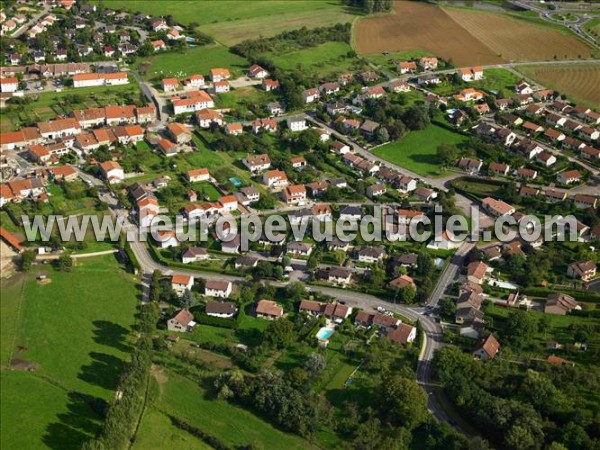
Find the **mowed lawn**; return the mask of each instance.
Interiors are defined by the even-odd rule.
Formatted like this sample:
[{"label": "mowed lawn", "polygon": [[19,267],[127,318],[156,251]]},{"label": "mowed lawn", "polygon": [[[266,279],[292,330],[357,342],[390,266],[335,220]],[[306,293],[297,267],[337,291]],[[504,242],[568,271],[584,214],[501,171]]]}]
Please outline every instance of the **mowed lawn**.
[{"label": "mowed lawn", "polygon": [[225,47],[217,44],[207,46],[197,47],[186,49],[181,52],[169,52],[148,58],[147,60],[151,64],[146,74],[147,79],[170,77],[184,78],[194,74],[198,74],[208,76],[210,68],[227,68],[231,71],[233,76],[241,76],[247,69],[249,64],[246,59],[232,53]]},{"label": "mowed lawn", "polygon": [[266,53],[264,56],[272,60],[278,68],[287,70],[291,70],[300,68],[303,72],[306,71],[322,76],[337,72],[348,71],[352,65],[357,61],[355,57],[349,57],[347,54],[353,50],[348,43],[337,42],[328,42],[315,46],[283,54]]},{"label": "mowed lawn", "polygon": [[309,442],[297,436],[283,432],[274,427],[267,422],[248,411],[224,401],[214,399],[195,382],[171,372],[166,372],[159,376],[159,398],[156,402],[157,408],[182,420],[218,438],[233,447],[239,447],[251,444],[255,447],[269,449],[305,449],[312,448]]},{"label": "mowed lawn", "polygon": [[208,0],[152,0],[110,0],[102,2],[107,8],[124,9],[134,12],[139,11],[155,16],[171,15],[175,21],[183,24],[198,23],[200,31],[212,36],[218,41],[229,46],[247,39],[255,39],[260,35],[269,36],[301,27],[313,28],[351,22],[361,11],[346,6],[339,0],[322,1],[318,0],[275,0],[271,1],[263,0],[242,1],[222,0],[218,1]]},{"label": "mowed lawn", "polygon": [[423,130],[411,132],[404,136],[400,141],[392,142],[376,148],[372,150],[372,153],[390,162],[414,172],[422,176],[432,176],[434,177],[443,175],[436,158],[436,152],[439,145],[444,144],[450,144],[459,146],[467,141],[467,137],[436,125],[431,125]]},{"label": "mowed lawn", "polygon": [[[46,447],[77,448],[96,432],[101,420],[102,404],[113,397],[132,342],[131,330],[138,301],[135,279],[118,265],[113,255],[81,259],[72,272],[58,272],[47,266],[37,267],[27,276],[22,292],[14,287],[2,293],[2,329],[7,325],[16,329],[15,338],[2,343],[3,364],[11,353],[14,371],[3,374],[3,383],[0,396],[2,405],[2,448],[41,448]],[[20,304],[19,319],[4,317],[5,301],[7,305]],[[49,284],[41,284],[34,278],[40,271],[48,275]],[[22,372],[15,370],[25,365],[35,368],[32,372]]]}]

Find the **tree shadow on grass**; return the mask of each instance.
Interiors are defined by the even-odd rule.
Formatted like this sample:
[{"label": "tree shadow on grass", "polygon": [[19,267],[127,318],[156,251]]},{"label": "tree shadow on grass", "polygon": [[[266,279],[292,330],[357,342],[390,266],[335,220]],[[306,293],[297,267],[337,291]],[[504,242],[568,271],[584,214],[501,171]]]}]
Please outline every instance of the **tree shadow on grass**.
[{"label": "tree shadow on grass", "polygon": [[126,344],[126,339],[130,332],[130,330],[118,324],[102,320],[97,320],[92,323],[95,328],[93,329],[94,337],[94,341],[99,344],[114,348],[123,352],[127,352],[130,350],[130,346]]},{"label": "tree shadow on grass", "polygon": [[248,329],[237,329],[234,334],[239,338],[241,342],[252,347],[258,346],[262,343],[263,339],[263,334],[260,330],[253,328]]},{"label": "tree shadow on grass", "polygon": [[91,384],[99,386],[108,390],[115,390],[118,384],[120,376],[124,370],[125,362],[116,356],[91,351],[90,355],[94,361],[91,364],[82,366],[78,378]]},{"label": "tree shadow on grass", "polygon": [[70,392],[68,395],[69,400],[67,413],[62,413],[57,415],[57,421],[49,424],[42,439],[45,445],[53,449],[57,449],[80,448],[87,441],[94,437],[100,430],[102,421],[107,409],[107,403],[100,398],[77,392]]}]

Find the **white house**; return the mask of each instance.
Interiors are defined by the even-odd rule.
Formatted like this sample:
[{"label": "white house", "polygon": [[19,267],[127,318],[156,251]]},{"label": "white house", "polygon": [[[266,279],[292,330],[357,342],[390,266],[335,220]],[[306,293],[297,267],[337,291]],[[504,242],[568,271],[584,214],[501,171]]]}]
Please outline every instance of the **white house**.
[{"label": "white house", "polygon": [[287,125],[288,127],[291,131],[298,132],[306,130],[308,127],[304,118],[297,116],[293,117],[289,117],[287,120]]},{"label": "white house", "polygon": [[202,247],[191,247],[185,251],[182,255],[182,262],[185,264],[193,263],[204,260],[208,259],[209,255],[207,249]]},{"label": "white house", "polygon": [[233,302],[208,301],[205,306],[205,310],[206,314],[213,317],[228,318],[233,318],[237,312],[238,309],[236,304]]},{"label": "white house", "polygon": [[122,182],[124,179],[124,172],[122,168],[118,162],[114,161],[107,161],[101,164],[100,163],[100,168],[103,175],[105,179],[109,181],[110,184],[114,184]]},{"label": "white house", "polygon": [[222,280],[218,280],[210,279],[206,281],[205,287],[205,291],[204,295],[211,297],[228,298],[232,291],[232,283],[228,281]]},{"label": "white house", "polygon": [[171,286],[174,291],[180,296],[184,294],[186,290],[191,290],[194,283],[194,276],[182,275],[177,274],[172,276],[171,281]]},{"label": "white house", "polygon": [[0,92],[6,93],[10,93],[14,92],[18,90],[18,79],[16,78],[1,78],[0,81]]}]

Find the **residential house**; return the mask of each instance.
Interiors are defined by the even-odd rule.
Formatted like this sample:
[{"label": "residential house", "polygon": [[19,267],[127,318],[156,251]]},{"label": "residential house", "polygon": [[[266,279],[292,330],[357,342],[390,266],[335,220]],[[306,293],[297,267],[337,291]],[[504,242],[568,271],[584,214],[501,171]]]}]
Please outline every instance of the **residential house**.
[{"label": "residential house", "polygon": [[572,278],[578,278],[584,281],[588,281],[595,277],[596,273],[596,263],[590,260],[585,261],[580,261],[573,263],[569,265],[567,271],[567,275]]},{"label": "residential house", "polygon": [[582,174],[579,170],[573,169],[575,170],[568,170],[560,173],[557,177],[557,181],[562,184],[568,184],[575,183],[581,181]]},{"label": "residential house", "polygon": [[364,246],[357,252],[358,261],[361,262],[371,264],[381,261],[385,258],[386,254],[384,248],[380,247]]},{"label": "residential house", "polygon": [[438,65],[438,58],[434,57],[423,57],[419,59],[418,65],[424,70],[433,70],[437,69]]},{"label": "residential house", "polygon": [[284,309],[274,301],[262,299],[257,302],[256,309],[256,316],[263,319],[272,320],[280,318],[284,316]]},{"label": "residential house", "polygon": [[224,123],[223,115],[217,111],[205,108],[200,110],[196,112],[195,116],[200,128],[210,128],[213,124],[221,127]]},{"label": "residential house", "polygon": [[410,287],[416,291],[417,287],[415,282],[413,278],[409,276],[404,274],[397,277],[389,282],[389,285],[398,290],[404,289]]},{"label": "residential house", "polygon": [[205,288],[204,295],[211,297],[228,298],[232,292],[233,287],[231,282],[223,280],[213,279],[208,279],[205,284]]},{"label": "residential house", "polygon": [[416,338],[417,332],[416,327],[407,324],[401,323],[397,328],[387,333],[386,337],[391,341],[398,344],[403,345],[414,342]]},{"label": "residential house", "polygon": [[269,76],[269,72],[267,70],[256,64],[254,64],[249,68],[248,72],[248,76],[255,79],[264,79]]},{"label": "residential house", "polygon": [[574,298],[566,294],[560,293],[552,293],[548,295],[544,308],[544,312],[548,314],[565,315],[569,313],[574,309],[579,311],[582,307],[576,302]]},{"label": "residential house", "polygon": [[190,247],[182,253],[182,262],[185,264],[194,263],[200,261],[207,260],[209,256],[207,249],[202,247]]},{"label": "residential house", "polygon": [[594,196],[590,195],[582,194],[577,194],[573,196],[572,200],[576,207],[581,208],[596,208],[598,203],[598,198]]},{"label": "residential house", "polygon": [[228,69],[220,68],[212,68],[214,69],[210,69],[210,77],[213,82],[217,82],[226,80],[230,79],[231,75],[229,70]]},{"label": "residential house", "polygon": [[491,333],[478,347],[473,353],[474,357],[483,361],[486,361],[494,358],[498,352],[500,348],[500,344],[494,336]]},{"label": "residential house", "polygon": [[438,195],[437,192],[431,189],[423,187],[420,187],[415,190],[413,195],[419,199],[425,202],[429,202],[433,199],[437,198]]},{"label": "residential house", "polygon": [[549,167],[556,163],[557,159],[556,158],[551,152],[546,151],[542,151],[535,156],[536,161],[545,166],[545,167]]},{"label": "residential house", "polygon": [[194,320],[194,316],[188,309],[184,308],[176,312],[167,322],[167,328],[169,331],[184,332],[189,332],[193,331],[197,324]]},{"label": "residential house", "polygon": [[287,253],[292,255],[294,258],[299,256],[304,257],[309,257],[312,252],[312,248],[313,248],[312,244],[301,242],[292,241],[287,244],[286,249]]},{"label": "residential house", "polygon": [[114,161],[107,161],[100,164],[100,169],[103,176],[110,184],[114,184],[122,182],[124,179],[124,172],[122,168],[118,162]]},{"label": "residential house", "polygon": [[263,183],[270,188],[275,189],[281,189],[288,185],[288,179],[286,173],[278,169],[273,169],[275,170],[270,170],[266,172],[263,176]]},{"label": "residential house", "polygon": [[474,174],[479,173],[482,167],[483,163],[481,160],[477,160],[470,158],[461,158],[458,163],[458,167],[463,170],[464,170],[470,174]]},{"label": "residential house", "polygon": [[194,282],[194,277],[186,275],[175,274],[177,275],[172,275],[171,280],[171,288],[181,297],[186,291],[190,291],[193,286]]},{"label": "residential house", "polygon": [[513,214],[516,211],[514,207],[501,200],[497,200],[490,197],[488,197],[482,200],[482,206],[491,214],[496,217],[499,217]]},{"label": "residential house", "polygon": [[488,166],[488,171],[492,174],[498,175],[505,176],[509,173],[510,167],[508,164],[493,162]]},{"label": "residential house", "polygon": [[195,169],[189,170],[186,174],[187,178],[190,183],[193,183],[205,181],[209,181],[210,179],[210,174],[208,169],[206,168],[198,168],[200,169]]},{"label": "residential house", "polygon": [[190,142],[192,138],[192,134],[190,129],[184,125],[178,122],[175,122],[168,124],[167,129],[168,133],[173,139],[175,143],[180,144],[186,144]]},{"label": "residential house", "polygon": [[459,70],[459,74],[462,80],[463,81],[468,82],[477,81],[483,79],[483,67],[470,67],[468,68],[463,68]]},{"label": "residential house", "polygon": [[292,163],[292,167],[297,170],[301,170],[302,168],[306,167],[307,163],[306,159],[302,156],[297,156],[299,157],[295,157],[291,158],[290,162]]},{"label": "residential house", "polygon": [[381,183],[376,183],[378,184],[371,185],[367,187],[366,193],[369,198],[373,198],[379,196],[384,195],[387,191],[385,184]]},{"label": "residential house", "polygon": [[415,61],[401,61],[398,65],[398,70],[401,74],[412,73],[416,72],[417,68],[417,65]]},{"label": "residential house", "polygon": [[236,303],[231,302],[208,301],[205,305],[205,311],[208,316],[223,318],[233,318],[238,310]]},{"label": "residential house", "polygon": [[227,123],[225,126],[225,134],[228,135],[239,135],[243,134],[243,127],[241,122],[233,122],[231,123]]},{"label": "residential house", "polygon": [[478,284],[482,284],[483,280],[485,279],[488,268],[487,264],[480,261],[474,261],[467,266],[467,277],[468,281]]},{"label": "residential house", "polygon": [[304,118],[300,116],[296,116],[292,117],[288,117],[286,122],[288,127],[291,131],[298,132],[306,130],[308,127]]},{"label": "residential house", "polygon": [[315,88],[305,90],[301,93],[305,103],[312,103],[320,99],[320,94],[319,89]]}]

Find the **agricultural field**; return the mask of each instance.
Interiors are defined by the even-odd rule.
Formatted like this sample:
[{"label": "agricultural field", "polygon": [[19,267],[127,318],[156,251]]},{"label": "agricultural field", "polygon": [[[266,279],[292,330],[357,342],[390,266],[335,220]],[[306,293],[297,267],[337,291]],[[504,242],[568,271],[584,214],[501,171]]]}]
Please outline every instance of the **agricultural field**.
[{"label": "agricultural field", "polygon": [[171,15],[175,21],[184,24],[195,23],[199,25],[199,30],[212,36],[219,42],[230,46],[247,39],[255,39],[259,34],[267,37],[286,31],[303,27],[313,28],[351,22],[360,12],[345,5],[340,1],[297,0],[292,2],[284,0],[264,1],[247,1],[243,2],[227,0],[218,2],[209,0],[197,1],[182,0],[170,1],[110,0],[102,2],[107,8],[124,9],[134,12],[139,11],[155,16]]},{"label": "agricultural field", "polygon": [[600,107],[600,77],[600,64],[581,65],[569,66],[525,66],[519,67],[519,71],[544,85],[559,91],[565,94],[573,100],[579,103],[585,104],[590,107],[596,108]]},{"label": "agricultural field", "polygon": [[390,162],[405,168],[422,176],[431,176],[435,177],[445,175],[440,170],[440,166],[436,162],[436,155],[437,147],[442,144],[453,144],[459,146],[467,141],[467,137],[436,125],[431,125],[423,130],[410,132],[399,141],[389,143],[373,149],[372,153]]},{"label": "agricultural field", "polygon": [[586,44],[574,37],[553,27],[548,27],[526,20],[520,20],[505,14],[487,12],[461,8],[443,8],[422,2],[405,1],[396,3],[393,14],[361,19],[356,25],[354,39],[355,47],[359,53],[403,52],[418,49],[433,53],[445,59],[452,60],[455,66],[494,64],[516,60],[539,60],[566,59],[587,58],[591,56],[591,50]]},{"label": "agricultural field", "polygon": [[233,76],[241,76],[247,69],[249,64],[247,60],[230,52],[227,48],[221,45],[216,44],[207,46],[197,47],[187,49],[181,52],[170,53],[166,53],[148,58],[143,61],[151,64],[144,76],[148,79],[161,79],[167,77],[172,77],[183,78],[195,74],[199,74],[207,76],[211,68],[220,67],[228,68],[232,73]]},{"label": "agricultural field", "polygon": [[495,14],[460,8],[444,8],[445,13],[452,19],[458,23],[469,33],[504,59],[510,61],[566,59],[588,58],[592,56],[591,49],[584,42],[569,34],[566,30],[563,32],[556,29],[499,14]]},{"label": "agricultural field", "polygon": [[[503,63],[504,59],[491,49],[482,43],[478,41],[456,22],[442,9],[434,5],[422,2],[404,1],[395,3],[393,14],[370,17],[360,19],[355,27],[354,44],[358,53],[404,52],[418,49],[435,54],[445,59],[452,60],[455,65],[490,64]],[[477,60],[473,62],[473,55],[477,55]]]},{"label": "agricultural field", "polygon": [[[20,280],[11,280],[11,285],[2,284],[1,312],[2,340],[2,377],[1,404],[2,448],[77,448],[99,430],[104,404],[112,398],[132,341],[131,332],[137,301],[136,281],[118,265],[113,255],[79,260],[71,273],[54,271],[49,265],[42,270],[36,268]],[[48,283],[38,282],[35,277],[39,272],[48,275]]]}]

